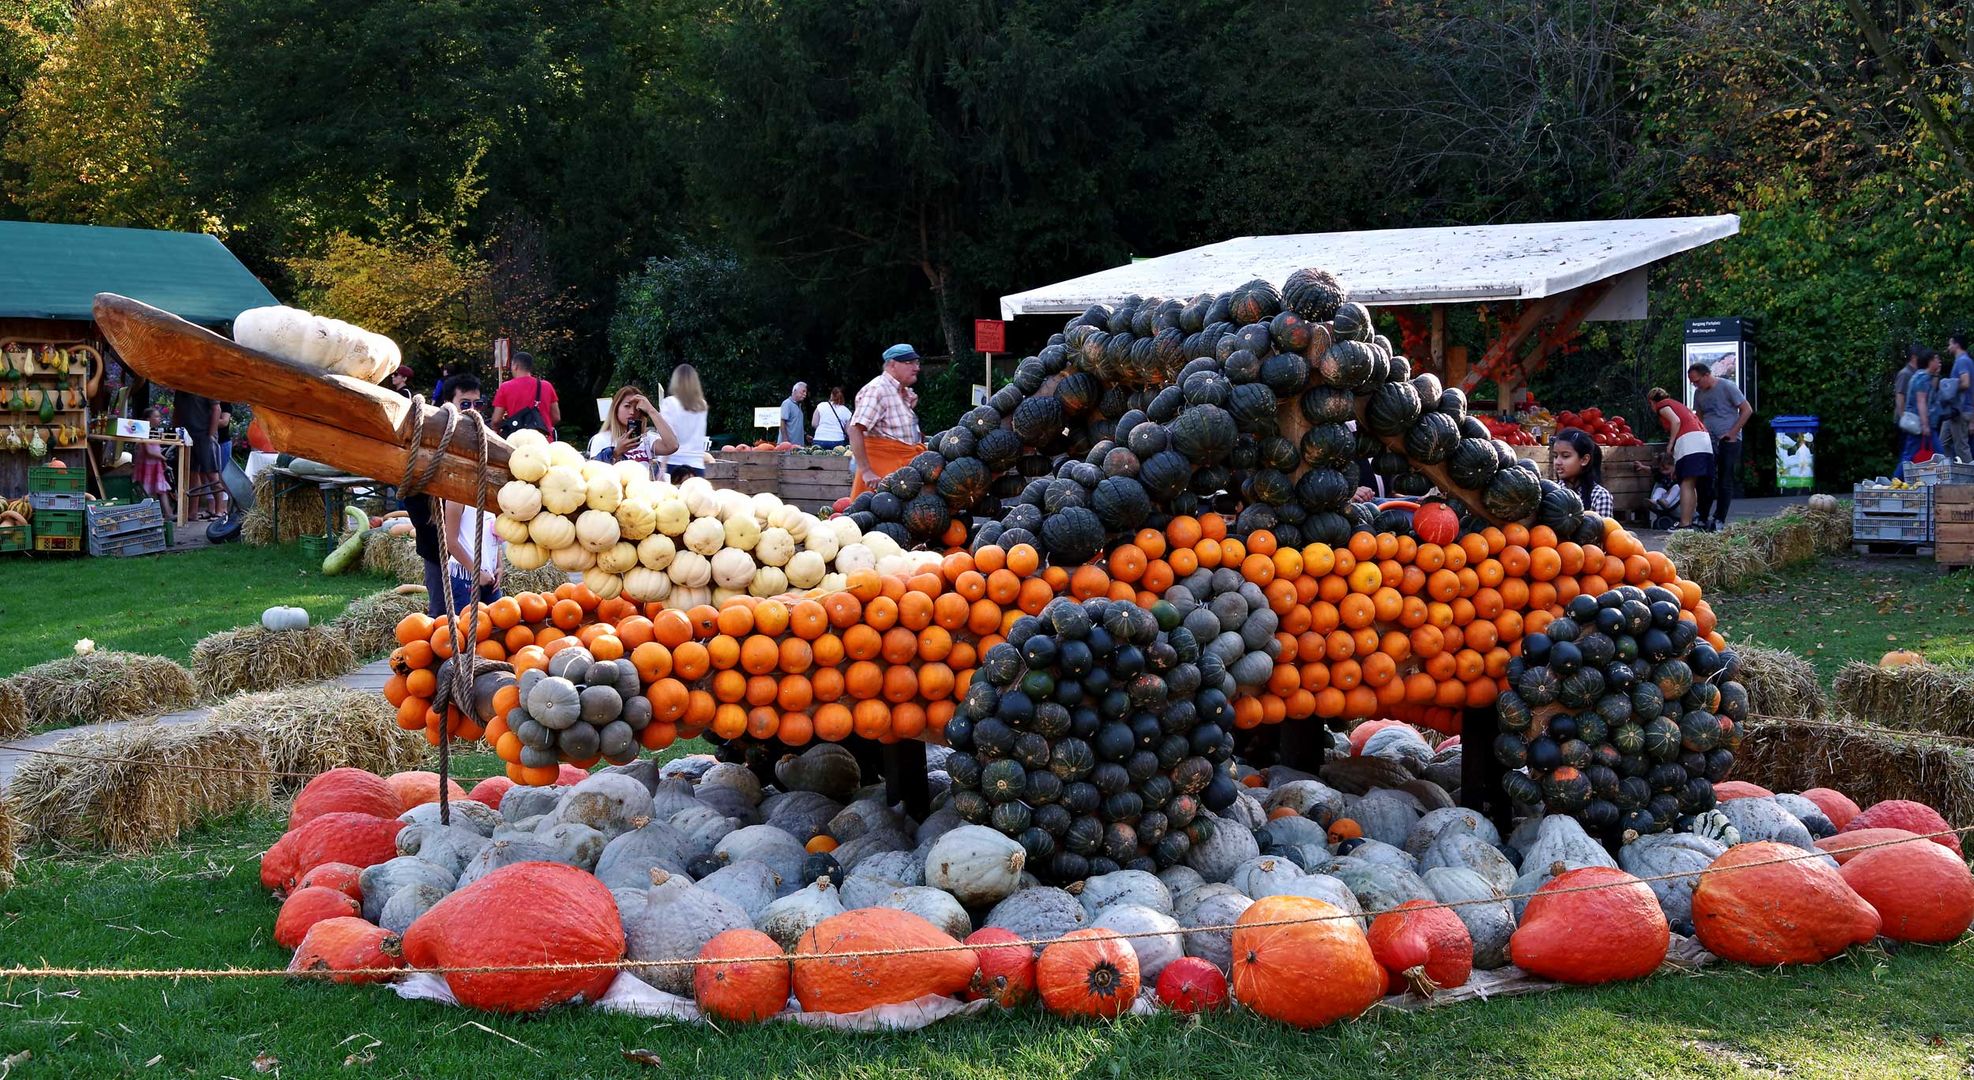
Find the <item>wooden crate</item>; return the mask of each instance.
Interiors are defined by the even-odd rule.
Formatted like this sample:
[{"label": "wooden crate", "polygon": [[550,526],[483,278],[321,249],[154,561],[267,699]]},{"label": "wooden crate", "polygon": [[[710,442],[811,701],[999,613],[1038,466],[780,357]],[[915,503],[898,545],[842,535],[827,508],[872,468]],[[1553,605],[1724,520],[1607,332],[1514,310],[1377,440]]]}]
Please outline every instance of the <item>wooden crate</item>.
[{"label": "wooden crate", "polygon": [[1934,522],[1943,527],[1949,524],[1965,524],[1974,530],[1974,484],[1939,484],[1931,488],[1933,499]]},{"label": "wooden crate", "polygon": [[852,460],[846,455],[830,455],[786,453],[782,457],[776,492],[783,501],[812,512],[825,508],[849,494],[852,484]]}]

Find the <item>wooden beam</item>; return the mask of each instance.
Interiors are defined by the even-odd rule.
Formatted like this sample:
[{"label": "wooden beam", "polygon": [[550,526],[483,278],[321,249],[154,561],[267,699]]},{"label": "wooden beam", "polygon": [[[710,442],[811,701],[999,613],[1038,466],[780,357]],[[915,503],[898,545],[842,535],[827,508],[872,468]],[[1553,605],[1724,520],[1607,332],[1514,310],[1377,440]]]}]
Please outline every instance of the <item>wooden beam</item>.
[{"label": "wooden beam", "polygon": [[1450,374],[1446,366],[1445,345],[1445,310],[1443,304],[1432,304],[1430,308],[1430,326],[1429,353],[1433,369],[1445,376]]},{"label": "wooden beam", "polygon": [[1586,316],[1609,292],[1617,278],[1607,278],[1564,294],[1573,300],[1537,342],[1534,348],[1518,365],[1525,379],[1546,367],[1548,355],[1575,334]]},{"label": "wooden beam", "polygon": [[1478,364],[1474,365],[1461,383],[1462,389],[1471,392],[1480,382],[1494,377],[1494,370],[1500,364],[1511,358],[1538,326],[1564,306],[1564,301],[1572,294],[1567,293],[1543,298],[1528,304],[1512,326],[1490,346]]}]

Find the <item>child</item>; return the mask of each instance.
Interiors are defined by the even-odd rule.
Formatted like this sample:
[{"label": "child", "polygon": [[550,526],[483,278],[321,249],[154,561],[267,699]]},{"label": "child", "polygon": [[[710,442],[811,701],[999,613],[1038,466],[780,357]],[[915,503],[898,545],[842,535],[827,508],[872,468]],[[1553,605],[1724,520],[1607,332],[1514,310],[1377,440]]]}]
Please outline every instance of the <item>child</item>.
[{"label": "child", "polygon": [[1589,434],[1579,429],[1563,429],[1558,432],[1551,442],[1551,463],[1558,482],[1578,494],[1586,511],[1608,518],[1613,514],[1612,494],[1601,484],[1602,451]]},{"label": "child", "polygon": [[[1651,527],[1655,529],[1670,529],[1677,521],[1676,514],[1679,501],[1679,483],[1674,472],[1673,461],[1669,451],[1662,451],[1651,469],[1653,476],[1652,486],[1648,499],[1651,516]],[[1634,463],[1641,472],[1649,468],[1642,463]]]},{"label": "child", "polygon": [[[159,499],[161,506],[170,489],[162,446],[152,442],[137,443],[134,459],[133,479],[140,490]],[[162,437],[165,427],[165,410],[160,406],[152,406],[146,414],[154,437]]]}]

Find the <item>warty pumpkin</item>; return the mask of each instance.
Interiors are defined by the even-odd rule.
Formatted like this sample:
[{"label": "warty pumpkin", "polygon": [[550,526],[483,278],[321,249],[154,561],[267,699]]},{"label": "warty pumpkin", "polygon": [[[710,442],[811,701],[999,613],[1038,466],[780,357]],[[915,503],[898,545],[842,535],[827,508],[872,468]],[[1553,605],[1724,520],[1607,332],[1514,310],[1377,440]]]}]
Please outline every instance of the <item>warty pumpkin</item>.
[{"label": "warty pumpkin", "polygon": [[1309,897],[1277,896],[1257,901],[1242,914],[1232,935],[1232,986],[1234,999],[1266,1017],[1301,1028],[1316,1028],[1361,1014],[1387,992],[1387,976],[1353,917],[1334,905]]},{"label": "warty pumpkin", "polygon": [[394,840],[406,823],[368,814],[345,812],[333,812],[314,817],[299,828],[289,832],[263,857],[262,878],[264,884],[269,882],[270,873],[277,875],[271,887],[281,892],[294,888],[302,875],[324,863],[344,863],[360,869],[398,857]]},{"label": "warty pumpkin", "polygon": [[1874,938],[1882,925],[1878,913],[1853,890],[1835,868],[1795,847],[1771,842],[1736,845],[1713,862],[1694,890],[1692,909],[1697,937],[1706,948],[1725,959],[1759,966],[1818,963]]},{"label": "warty pumpkin", "polygon": [[1525,970],[1556,981],[1587,985],[1639,978],[1652,974],[1664,960],[1670,941],[1669,922],[1649,886],[1619,869],[1591,866],[1564,872],[1543,886],[1530,901],[1509,946],[1513,962]]},{"label": "warty pumpkin", "polygon": [[[864,908],[829,917],[806,932],[794,948],[792,982],[795,996],[806,1012],[855,1013],[877,1006],[912,1001],[928,995],[945,996],[959,993],[968,986],[978,966],[977,954],[917,915],[897,909]],[[938,951],[884,956],[838,955],[870,951],[915,948],[942,949]]]},{"label": "warty pumpkin", "polygon": [[290,972],[325,972],[333,982],[351,984],[382,982],[391,977],[387,974],[344,974],[353,971],[405,967],[400,938],[359,917],[343,916],[317,922],[308,928],[288,966]]},{"label": "warty pumpkin", "polygon": [[1046,1008],[1060,1015],[1113,1018],[1128,1010],[1137,997],[1140,978],[1138,960],[1128,941],[1119,939],[1114,931],[1086,928],[1071,931],[1044,947],[1036,963],[1036,986]]},{"label": "warty pumpkin", "polygon": [[363,895],[360,882],[361,868],[342,863],[325,863],[315,867],[300,877],[299,886],[304,889],[317,886],[334,889],[360,901]]},{"label": "warty pumpkin", "polygon": [[1840,867],[1841,876],[1881,917],[1881,934],[1898,942],[1944,943],[1958,939],[1974,921],[1974,880],[1962,859],[1936,845],[1916,840],[1859,852]]},{"label": "warty pumpkin", "polygon": [[1844,833],[1866,828],[1898,828],[1928,837],[1933,841],[1959,854],[1962,850],[1959,835],[1951,831],[1953,827],[1932,807],[1912,800],[1883,800],[1864,810],[1839,827]]},{"label": "warty pumpkin", "polygon": [[[555,863],[527,862],[499,868],[455,892],[418,918],[404,936],[404,957],[414,968],[451,968],[508,965],[604,963],[623,959],[626,941],[613,895],[597,879],[580,869]],[[446,973],[445,979],[458,1001],[470,1007],[499,1012],[530,1012],[576,1000],[596,1000],[618,974],[613,967],[570,969]],[[529,917],[516,920],[513,913],[526,911]]]},{"label": "warty pumpkin", "polygon": [[1403,985],[1422,995],[1466,984],[1473,968],[1473,942],[1468,930],[1453,910],[1430,901],[1412,900],[1376,917],[1366,937],[1372,950],[1394,986]]},{"label": "warty pumpkin", "polygon": [[1840,866],[1862,853],[1888,841],[1916,839],[1919,835],[1904,829],[1884,828],[1866,828],[1841,833],[1815,841],[1816,848],[1832,856]]},{"label": "warty pumpkin", "polygon": [[707,942],[697,954],[703,964],[693,969],[692,986],[695,1000],[703,1011],[718,1019],[746,1023],[759,1021],[779,1013],[786,1007],[791,987],[790,964],[780,947],[769,936],[753,929],[739,928],[722,931]]}]

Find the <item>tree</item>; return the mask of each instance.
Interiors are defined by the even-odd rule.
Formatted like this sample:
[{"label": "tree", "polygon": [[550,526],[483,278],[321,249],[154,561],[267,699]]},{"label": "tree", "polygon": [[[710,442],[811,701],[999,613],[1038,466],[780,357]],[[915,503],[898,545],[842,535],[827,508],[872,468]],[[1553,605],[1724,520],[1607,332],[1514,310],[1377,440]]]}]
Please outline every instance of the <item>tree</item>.
[{"label": "tree", "polygon": [[[171,150],[172,120],[180,94],[201,68],[208,52],[205,37],[190,0],[122,0],[82,8],[69,35],[56,38],[12,109],[4,150],[10,199],[36,219],[172,229],[212,229],[220,223],[193,193]],[[36,37],[19,29],[36,25],[32,9],[9,37],[9,70],[31,58]],[[40,24],[60,21],[43,9]]]},{"label": "tree", "polygon": [[345,320],[396,340],[408,361],[433,373],[443,363],[480,361],[495,330],[488,267],[483,259],[428,237],[406,235],[378,241],[340,232],[330,235],[320,255],[294,257],[288,262],[303,290],[302,302],[314,312]]}]

